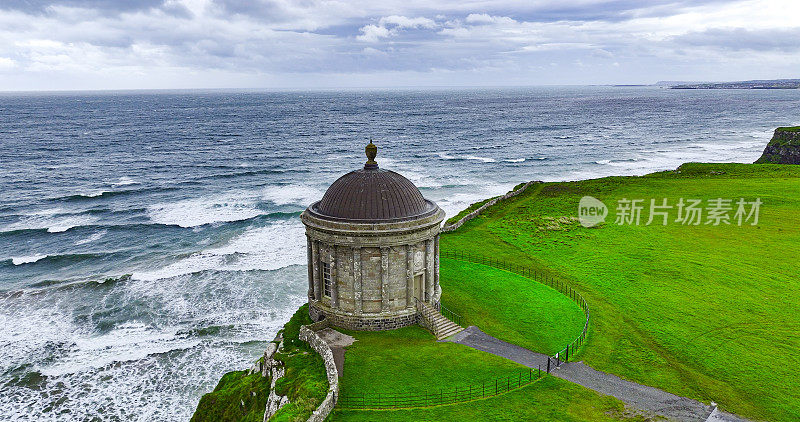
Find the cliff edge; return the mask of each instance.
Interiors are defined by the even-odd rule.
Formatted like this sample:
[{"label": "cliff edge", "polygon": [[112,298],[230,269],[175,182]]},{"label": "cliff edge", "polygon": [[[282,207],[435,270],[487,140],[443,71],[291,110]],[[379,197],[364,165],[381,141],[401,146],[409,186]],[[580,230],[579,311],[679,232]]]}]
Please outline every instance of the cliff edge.
[{"label": "cliff edge", "polygon": [[800,164],[800,125],[793,127],[780,127],[776,129],[772,138],[766,147],[761,157],[754,163],[759,164]]}]

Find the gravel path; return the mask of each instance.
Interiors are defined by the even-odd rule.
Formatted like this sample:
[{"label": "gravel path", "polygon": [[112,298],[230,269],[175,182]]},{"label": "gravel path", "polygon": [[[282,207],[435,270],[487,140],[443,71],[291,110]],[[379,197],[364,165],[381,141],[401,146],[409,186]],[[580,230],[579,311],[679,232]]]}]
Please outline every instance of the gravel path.
[{"label": "gravel path", "polygon": [[[580,362],[570,362],[550,370],[552,375],[591,389],[599,393],[615,397],[633,408],[654,413],[675,421],[742,422],[747,420],[731,414],[720,411],[715,406],[707,405],[695,400],[682,397],[651,387],[625,380],[614,375],[598,371]],[[509,359],[528,367],[545,369],[547,365],[547,356],[503,341],[490,336],[473,325],[446,340]]]}]

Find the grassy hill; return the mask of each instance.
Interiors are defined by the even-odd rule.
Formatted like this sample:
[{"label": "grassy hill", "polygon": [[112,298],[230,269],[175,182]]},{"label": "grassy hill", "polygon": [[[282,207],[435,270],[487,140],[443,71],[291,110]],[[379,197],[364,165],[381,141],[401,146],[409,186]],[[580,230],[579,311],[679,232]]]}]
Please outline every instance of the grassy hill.
[{"label": "grassy hill", "polygon": [[[775,165],[713,164],[686,164],[677,170],[640,177],[612,177],[586,181],[542,184],[529,189],[526,193],[496,205],[455,232],[441,236],[441,250],[469,252],[539,267],[571,282],[585,296],[592,310],[592,325],[588,344],[579,357],[595,368],[691,398],[718,402],[722,408],[754,419],[800,420],[800,378],[796,371],[800,364],[800,280],[797,261],[800,247],[800,167]],[[762,201],[758,223],[706,225],[706,213],[698,226],[676,223],[677,210],[673,208],[667,225],[662,225],[660,216],[646,226],[651,198],[660,205],[665,198],[674,208],[680,199],[700,199],[704,207],[717,198],[732,199],[732,218],[739,198]],[[586,194],[598,198],[610,208],[605,225],[586,229],[573,219],[578,214],[578,201]],[[617,200],[642,199],[644,207],[639,225],[615,224]],[[522,339],[488,326],[486,332],[524,346]],[[459,276],[443,263],[442,286]],[[486,308],[461,308],[455,311],[468,315]],[[497,297],[496,312],[501,312],[504,297]],[[445,286],[443,301],[452,300]]]}]

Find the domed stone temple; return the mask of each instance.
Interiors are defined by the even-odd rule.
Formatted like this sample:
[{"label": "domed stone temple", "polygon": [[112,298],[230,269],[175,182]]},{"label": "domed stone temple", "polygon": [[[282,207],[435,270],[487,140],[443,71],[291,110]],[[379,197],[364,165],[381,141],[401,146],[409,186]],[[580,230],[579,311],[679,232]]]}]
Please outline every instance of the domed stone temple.
[{"label": "domed stone temple", "polygon": [[308,243],[308,286],[309,312],[314,321],[325,319],[334,326],[358,330],[386,330],[416,324],[418,320],[415,299],[438,309],[441,293],[439,285],[439,230],[445,214],[434,202],[425,199],[414,184],[398,173],[380,168],[376,162],[377,147],[371,143],[365,148],[368,160],[363,168],[343,175],[330,186],[322,198],[308,207],[300,216],[305,226]]}]

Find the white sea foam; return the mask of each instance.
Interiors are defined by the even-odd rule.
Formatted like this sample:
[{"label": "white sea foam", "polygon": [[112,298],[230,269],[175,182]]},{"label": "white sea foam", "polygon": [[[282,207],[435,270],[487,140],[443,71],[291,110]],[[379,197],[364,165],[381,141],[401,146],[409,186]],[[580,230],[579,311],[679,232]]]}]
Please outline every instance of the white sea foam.
[{"label": "white sea foam", "polygon": [[303,184],[289,184],[291,185],[279,186],[275,185],[269,186],[262,191],[262,198],[278,205],[288,205],[292,204],[304,207],[321,198],[323,191]]},{"label": "white sea foam", "polygon": [[[14,300],[6,299],[0,308],[0,324],[3,328],[0,332],[0,367],[3,372],[14,366],[45,358],[54,352],[47,348],[48,343],[54,344],[59,343],[65,333],[72,332],[75,328],[69,315],[65,315],[53,302],[48,300],[40,301],[40,295],[27,295],[23,294]],[[26,302],[20,306],[16,304],[20,302]]]},{"label": "white sea foam", "polygon": [[467,155],[463,157],[468,160],[480,161],[485,163],[489,163],[496,162],[496,160],[492,158],[472,155]]},{"label": "white sea foam", "polygon": [[442,152],[438,153],[439,158],[446,160],[467,160],[478,161],[486,163],[496,162],[496,160],[492,158],[473,155],[453,155]]},{"label": "white sea foam", "polygon": [[94,191],[86,192],[82,192],[78,194],[78,195],[89,198],[93,198],[101,196],[108,191],[100,190],[96,190]]},{"label": "white sea foam", "polygon": [[462,210],[474,203],[484,199],[505,194],[513,188],[514,184],[487,184],[471,191],[465,192],[453,193],[441,198],[435,197],[433,198],[437,203],[445,212],[448,218],[452,217]]},{"label": "white sea foam", "polygon": [[302,184],[281,185],[269,186],[260,191],[242,191],[165,203],[160,203],[149,206],[147,212],[149,217],[154,223],[184,227],[197,227],[207,224],[245,220],[264,214],[264,210],[258,208],[257,204],[262,201],[269,201],[278,206],[287,205],[297,205],[298,210],[303,208],[322,196],[323,192],[318,189]]},{"label": "white sea foam", "polygon": [[59,214],[63,214],[67,212],[67,211],[61,208],[46,208],[48,209],[39,210],[30,212],[25,215],[30,216],[51,216]]},{"label": "white sea foam", "polygon": [[[0,396],[0,415],[13,420],[187,420],[191,415],[201,392],[212,389],[222,373],[249,366],[263,350],[259,345],[249,346],[251,341],[270,339],[304,299],[303,269],[266,276],[243,273],[153,281],[131,280],[98,290],[87,284],[78,289],[48,288],[0,298],[0,349],[0,372],[12,370],[43,374],[47,377],[35,389],[15,379],[5,385]],[[193,335],[191,328],[228,327],[223,335]],[[104,318],[124,318],[109,330],[98,333],[95,324]],[[146,322],[136,319],[132,315],[145,315]],[[75,318],[81,315],[92,315],[92,318]]]},{"label": "white sea foam", "polygon": [[256,197],[251,193],[238,193],[209,197],[195,198],[167,203],[160,203],[149,206],[147,212],[150,220],[157,224],[172,225],[177,225],[181,227],[195,227],[211,223],[236,221],[250,219],[263,213],[255,205]]},{"label": "white sea foam", "polygon": [[0,229],[0,232],[5,232],[19,230],[30,230],[47,229],[48,232],[54,233],[63,232],[75,227],[93,224],[97,222],[97,218],[93,216],[74,213],[62,214],[63,210],[57,209],[49,209],[31,213],[20,217],[18,221]]},{"label": "white sea foam", "polygon": [[270,226],[251,229],[232,239],[225,245],[200,251],[160,269],[134,272],[133,278],[143,280],[157,280],[209,270],[240,271],[257,270],[274,270],[288,266],[306,264],[306,251],[304,231],[302,224],[298,221],[277,222]]},{"label": "white sea foam", "polygon": [[159,353],[190,348],[200,343],[198,339],[181,339],[175,338],[179,328],[173,327],[165,329],[156,328],[133,320],[119,325],[109,332],[98,336],[77,336],[69,353],[52,365],[40,368],[41,373],[48,376],[55,376],[84,371],[94,368],[101,368],[111,363],[131,361],[141,359],[151,354]]},{"label": "white sea foam", "polygon": [[124,177],[120,177],[118,181],[113,183],[112,184],[113,187],[117,187],[124,186],[139,184],[140,183],[126,176],[122,176]]},{"label": "white sea foam", "polygon": [[594,169],[569,172],[564,174],[552,174],[550,180],[577,180],[619,175],[641,175],[659,171],[674,169],[686,162],[752,162],[757,159],[763,149],[763,142],[751,139],[723,142],[698,142],[685,144],[670,150],[654,150],[642,151],[642,154],[627,158],[598,160],[595,163],[604,165],[598,170]]},{"label": "white sea foam", "polygon": [[75,245],[81,245],[89,243],[98,240],[104,236],[106,233],[107,235],[107,230],[104,229],[94,233],[88,237],[83,239],[81,239],[75,242]]},{"label": "white sea foam", "polygon": [[419,188],[439,188],[443,185],[442,180],[431,176],[428,169],[422,166],[416,161],[404,161],[396,160],[388,157],[384,157],[379,159],[379,164],[382,168],[396,171],[408,179]]},{"label": "white sea foam", "polygon": [[34,263],[38,261],[47,257],[47,255],[39,254],[34,254],[36,255],[29,256],[13,257],[11,258],[13,265],[21,265],[25,264]]},{"label": "white sea foam", "polygon": [[504,161],[511,163],[517,163],[524,162],[527,160],[524,158],[517,158],[513,159],[505,159]]},{"label": "white sea foam", "polygon": [[53,233],[64,232],[74,227],[78,227],[92,224],[97,222],[97,218],[87,215],[76,215],[58,219],[50,224],[46,231]]}]

